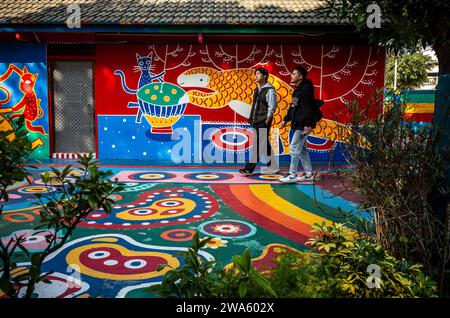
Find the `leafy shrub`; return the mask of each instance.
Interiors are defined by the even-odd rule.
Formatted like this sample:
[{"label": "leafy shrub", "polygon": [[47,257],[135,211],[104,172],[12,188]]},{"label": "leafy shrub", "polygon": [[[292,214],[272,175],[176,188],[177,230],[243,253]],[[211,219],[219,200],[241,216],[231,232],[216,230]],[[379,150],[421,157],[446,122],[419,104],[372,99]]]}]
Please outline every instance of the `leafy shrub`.
[{"label": "leafy shrub", "polygon": [[276,268],[272,270],[268,279],[269,283],[280,298],[328,298],[335,297],[336,293],[332,289],[333,284],[330,279],[321,274],[319,266],[319,260],[315,253],[307,252],[303,252],[293,253],[282,253],[277,259],[277,264]]},{"label": "leafy shrub", "polygon": [[[73,169],[70,164],[61,171],[52,167],[51,173],[47,172],[41,176],[47,190],[47,195],[36,194],[40,202],[40,217],[41,225],[35,228],[41,230],[35,233],[45,232],[54,233],[46,235],[47,247],[41,252],[30,253],[22,244],[25,238],[21,237],[12,238],[6,246],[2,246],[0,255],[3,265],[0,272],[0,289],[9,297],[21,297],[32,298],[35,286],[39,282],[50,283],[47,278],[52,272],[41,273],[41,267],[46,257],[60,248],[66,243],[80,222],[86,219],[92,210],[101,208],[107,213],[111,213],[113,200],[109,197],[114,193],[122,189],[121,185],[113,182],[108,178],[112,175],[112,171],[101,171],[91,153],[88,157],[81,157],[78,162],[81,166]],[[27,257],[31,264],[28,270],[18,276],[10,275],[18,266],[14,261],[14,253],[20,249]],[[67,177],[74,178],[73,182]]]},{"label": "leafy shrub", "polygon": [[[392,97],[393,102],[386,106],[383,113],[376,115],[376,109],[380,110],[382,106],[382,95],[377,97],[366,107],[362,107],[355,101],[349,105],[349,125],[354,133],[341,136],[345,139],[344,153],[353,165],[350,175],[352,188],[361,195],[360,210],[370,212],[373,222],[367,237],[372,237],[392,256],[423,264],[428,272],[439,282],[440,295],[448,293],[450,284],[445,282],[444,276],[448,269],[450,257],[450,230],[449,185],[444,174],[450,158],[450,147],[439,146],[446,135],[436,126],[419,129],[405,119],[406,104]],[[365,136],[369,147],[361,147],[359,141],[360,137],[359,133]],[[446,114],[444,119],[449,120]]]},{"label": "leafy shrub", "polygon": [[204,261],[199,256],[199,250],[205,246],[212,238],[200,240],[197,231],[193,239],[192,244],[187,251],[176,253],[183,258],[184,265],[177,268],[173,268],[167,264],[158,266],[159,272],[167,267],[172,268],[164,276],[162,283],[159,285],[153,285],[147,289],[152,292],[157,292],[160,297],[194,298],[199,297],[216,298],[241,297],[276,297],[276,295],[264,277],[255,270],[251,263],[251,256],[247,248],[241,256],[233,256],[233,263],[231,268],[220,268],[215,261]]},{"label": "leafy shrub", "polygon": [[[7,188],[15,183],[25,180],[30,174],[26,166],[26,162],[33,146],[27,137],[28,132],[24,122],[24,116],[22,115],[15,122],[17,128],[14,130],[0,130],[0,217],[4,206],[9,200]],[[16,265],[12,260],[12,256],[15,250],[19,248],[23,242],[23,238],[12,239],[7,244],[0,240],[0,259],[2,267],[0,269],[0,289],[11,295],[15,293],[10,283],[11,279],[9,271],[7,269]],[[0,116],[0,126],[5,125],[4,120]],[[10,127],[8,125],[3,127]]]},{"label": "leafy shrub", "polygon": [[437,293],[437,284],[422,272],[422,266],[418,264],[410,265],[404,259],[399,260],[389,255],[381,245],[364,240],[354,240],[350,231],[341,224],[334,224],[330,227],[316,224],[313,227],[314,238],[309,240],[307,244],[313,248],[311,252],[296,253],[283,255],[268,281],[280,297],[349,297],[353,298],[426,297],[435,297]]},{"label": "leafy shrub", "polygon": [[[24,117],[23,115],[15,122],[17,126],[16,130],[0,130],[0,214],[3,208],[3,203],[8,201],[8,195],[6,188],[17,182],[23,181],[29,174],[26,168],[26,161],[31,151],[32,145],[27,137],[28,131],[24,124]],[[4,120],[0,118],[0,127],[4,122]]]}]

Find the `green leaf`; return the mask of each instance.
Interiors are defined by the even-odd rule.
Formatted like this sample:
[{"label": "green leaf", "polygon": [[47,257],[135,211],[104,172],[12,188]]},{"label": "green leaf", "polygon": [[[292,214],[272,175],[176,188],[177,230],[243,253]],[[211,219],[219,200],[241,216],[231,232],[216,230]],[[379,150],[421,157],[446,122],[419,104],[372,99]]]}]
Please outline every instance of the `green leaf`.
[{"label": "green leaf", "polygon": [[268,281],[262,277],[258,275],[254,275],[253,279],[256,283],[258,285],[265,290],[269,292],[272,297],[276,298],[277,296],[276,292],[273,289]]},{"label": "green leaf", "polygon": [[244,267],[246,273],[249,273],[251,268],[251,259],[250,252],[248,248],[246,248],[242,256],[242,263]]},{"label": "green leaf", "polygon": [[163,290],[164,290],[165,287],[160,284],[156,284],[146,288],[147,291],[152,292],[159,292]]},{"label": "green leaf", "polygon": [[34,266],[38,266],[38,268],[41,262],[41,253],[34,253],[31,258],[31,264]]},{"label": "green leaf", "polygon": [[248,284],[247,281],[241,281],[239,285],[239,295],[242,299],[243,298],[247,295],[248,288]]},{"label": "green leaf", "polygon": [[88,199],[89,206],[91,209],[95,209],[97,206],[98,201],[97,201],[95,197],[91,196],[89,196]]},{"label": "green leaf", "polygon": [[42,279],[42,283],[43,282],[46,284],[52,284],[52,282],[50,280],[46,279]]},{"label": "green leaf", "polygon": [[244,273],[246,272],[244,263],[242,259],[242,257],[238,256],[232,256],[233,263],[236,268],[241,272]]},{"label": "green leaf", "polygon": [[159,264],[157,267],[157,271],[161,271],[165,269],[165,268],[169,268],[173,269],[173,267],[171,265],[167,264]]},{"label": "green leaf", "polygon": [[214,238],[210,237],[206,237],[206,238],[200,241],[199,245],[199,249],[200,249],[206,246],[206,244],[212,240]]},{"label": "green leaf", "polygon": [[105,212],[109,214],[110,213],[112,212],[112,207],[110,203],[108,202],[106,202],[102,204],[102,207]]},{"label": "green leaf", "polygon": [[36,280],[40,277],[41,273],[41,272],[40,268],[36,266],[32,266],[29,271],[29,275],[35,280]]},{"label": "green leaf", "polygon": [[12,285],[7,279],[1,278],[0,279],[0,290],[2,290],[5,294],[9,294],[10,290],[12,290]]},{"label": "green leaf", "polygon": [[194,236],[192,240],[192,249],[194,250],[198,250],[199,248],[200,241],[199,238],[199,233],[197,230],[194,234]]},{"label": "green leaf", "polygon": [[30,256],[30,254],[28,250],[20,243],[18,241],[17,246],[28,256]]}]

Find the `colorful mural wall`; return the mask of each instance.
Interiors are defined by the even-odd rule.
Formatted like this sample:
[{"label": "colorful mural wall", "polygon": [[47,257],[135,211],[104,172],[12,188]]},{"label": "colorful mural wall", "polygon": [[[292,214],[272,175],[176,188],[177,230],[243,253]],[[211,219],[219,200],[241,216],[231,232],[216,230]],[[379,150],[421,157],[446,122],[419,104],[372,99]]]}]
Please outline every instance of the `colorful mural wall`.
[{"label": "colorful mural wall", "polygon": [[435,106],[435,98],[436,90],[401,90],[403,91],[389,92],[385,95],[385,107],[390,107],[397,102],[405,105],[405,111],[404,118],[405,122],[409,122],[414,130],[419,130],[423,128],[432,126]]},{"label": "colorful mural wall", "polygon": [[[309,147],[313,161],[328,161],[332,149],[341,147],[337,129],[347,130],[348,103],[355,99],[364,105],[375,89],[384,85],[384,49],[361,45],[335,46],[315,45],[302,46],[242,45],[132,45],[113,46],[97,46],[97,58],[95,68],[95,101],[98,123],[99,159],[145,159],[163,163],[172,163],[174,158],[182,158],[186,163],[205,162],[208,155],[217,161],[236,160],[243,157],[248,158],[252,143],[253,134],[247,122],[252,104],[252,92],[255,87],[254,72],[260,65],[268,68],[271,74],[269,81],[276,87],[278,106],[271,131],[271,144],[282,161],[289,160],[289,142],[290,126],[281,129],[280,124],[288,109],[293,89],[289,83],[291,70],[297,65],[302,65],[310,71],[308,76],[314,83],[316,97],[326,101],[322,108],[324,118],[308,138]],[[189,142],[190,147],[177,147],[182,139]],[[334,154],[335,159],[339,160],[339,155]]]},{"label": "colorful mural wall", "polygon": [[25,123],[29,133],[29,138],[33,145],[33,149],[30,158],[49,158],[49,137],[48,104],[46,54],[45,45],[31,44],[15,44],[13,45],[2,45],[0,52],[0,121],[3,121],[0,125],[0,130],[10,130],[16,127],[16,121],[19,116],[23,114],[25,118]]}]

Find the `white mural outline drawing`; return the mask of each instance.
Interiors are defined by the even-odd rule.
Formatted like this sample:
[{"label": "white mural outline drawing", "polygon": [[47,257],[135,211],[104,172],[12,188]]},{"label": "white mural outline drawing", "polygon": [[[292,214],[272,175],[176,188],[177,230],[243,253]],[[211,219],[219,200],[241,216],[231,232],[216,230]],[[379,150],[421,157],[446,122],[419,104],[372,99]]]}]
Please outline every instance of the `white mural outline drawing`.
[{"label": "white mural outline drawing", "polygon": [[359,62],[355,61],[350,62],[351,59],[353,55],[353,50],[354,46],[352,45],[350,49],[349,55],[346,63],[344,67],[337,71],[336,72],[323,75],[323,77],[329,77],[331,76],[334,80],[338,81],[342,78],[336,74],[342,73],[347,76],[351,74],[351,70],[350,69],[355,67],[358,63]]},{"label": "white mural outline drawing", "polygon": [[[328,74],[323,74],[323,57],[335,58],[335,54],[341,49],[335,45],[325,54],[323,54],[323,44],[321,48],[321,67],[311,64],[304,59],[301,50],[301,46],[299,45],[298,51],[291,53],[292,56],[301,58],[299,59],[294,59],[295,64],[305,64],[309,66],[308,71],[314,68],[319,68],[321,72],[320,79],[320,85],[314,85],[320,88],[320,98],[322,97],[323,83],[323,78],[327,77],[331,77],[338,82],[342,78],[339,74],[350,75],[351,73],[351,69],[358,65],[357,61],[351,60],[354,52],[354,47],[352,44],[345,66],[335,72]],[[328,102],[336,100],[340,100],[346,107],[351,102],[344,97],[352,93],[359,98],[364,97],[364,93],[356,89],[360,84],[371,85],[375,82],[372,79],[368,80],[364,78],[378,74],[376,70],[368,72],[368,69],[376,65],[378,61],[371,61],[372,53],[372,47],[369,47],[369,53],[365,69],[360,79],[354,87],[341,95],[330,99],[324,100],[324,102]]]},{"label": "white mural outline drawing", "polygon": [[[294,58],[293,62],[298,65],[305,64],[308,66],[306,68],[308,72],[313,68],[320,69],[322,73],[322,67],[320,66],[314,65],[306,61],[303,57],[301,51],[301,47],[299,44],[298,49],[298,51],[295,51],[290,54],[294,57],[300,57],[300,60],[296,58]],[[313,85],[321,90],[321,85],[313,84]]]},{"label": "white mural outline drawing", "polygon": [[191,63],[186,61],[197,53],[193,52],[192,51],[192,45],[189,46],[189,51],[184,60],[180,63],[175,66],[168,68],[166,67],[167,63],[167,56],[178,57],[178,53],[184,51],[184,48],[180,47],[180,45],[177,45],[177,47],[174,51],[168,52],[168,45],[166,45],[166,48],[165,57],[163,60],[157,53],[157,49],[156,51],[155,45],[150,45],[149,48],[150,49],[154,52],[155,56],[155,61],[160,61],[164,63],[164,67],[163,69],[164,71],[171,70],[178,68],[180,66],[184,66],[188,67],[192,64]]},{"label": "white mural outline drawing", "polygon": [[[223,50],[222,45],[219,45],[220,52],[216,50],[214,53],[216,57],[221,57],[224,63],[230,64],[230,62],[234,59],[236,60],[235,64],[237,65],[239,62],[236,54],[236,57],[234,57],[231,55],[230,55]],[[237,44],[236,46],[236,51],[237,49]]]},{"label": "white mural outline drawing", "polygon": [[209,50],[208,45],[205,45],[205,50],[200,50],[200,53],[207,56],[207,58],[203,58],[202,56],[202,61],[206,63],[210,63],[214,65],[214,66],[217,70],[224,71],[224,69],[215,64],[215,63],[211,58],[209,52]]},{"label": "white mural outline drawing", "polygon": [[372,49],[372,47],[370,47],[367,61],[365,69],[360,79],[357,83],[352,89],[341,95],[337,97],[330,99],[324,101],[327,102],[340,99],[346,106],[349,104],[342,101],[346,99],[344,97],[351,93],[355,95],[360,98],[365,95],[361,92],[356,90],[356,89],[361,83],[365,85],[369,85],[373,84],[373,80],[367,81],[363,79],[367,76],[373,76],[377,74],[376,70],[370,73],[367,73],[368,68],[374,66],[379,62],[375,61],[371,61]]},{"label": "white mural outline drawing", "polygon": [[287,68],[284,61],[283,49],[283,45],[280,45],[280,53],[279,55],[275,54],[276,57],[281,59],[281,61],[277,60],[276,62],[275,60],[275,65],[282,67],[286,70],[285,71],[281,71],[278,73],[284,76],[287,76],[291,74],[289,70]]},{"label": "white mural outline drawing", "polygon": [[[244,59],[239,61],[238,63],[242,63],[247,61],[251,63],[254,63],[255,61],[254,57],[256,56],[254,55],[261,53],[262,51],[258,49],[256,51],[256,45],[254,45],[252,49],[252,52]],[[269,46],[267,45],[266,45],[267,47]]]},{"label": "white mural outline drawing", "polygon": [[310,67],[306,69],[309,71],[313,68],[321,69],[320,68],[320,66],[317,66],[307,62],[306,61],[303,57],[301,51],[301,47],[299,44],[298,48],[299,48],[298,52],[292,52],[291,55],[295,57],[299,57],[301,60],[296,59],[292,60],[295,61],[293,62],[300,65],[301,64],[305,64],[309,66]]},{"label": "white mural outline drawing", "polygon": [[335,58],[335,53],[339,52],[340,51],[340,47],[333,45],[332,49],[326,54],[323,56],[326,57],[333,59]]},{"label": "white mural outline drawing", "polygon": [[271,49],[269,53],[269,45],[266,46],[266,51],[263,57],[260,61],[261,62],[257,63],[252,67],[250,68],[256,68],[256,67],[258,64],[264,66],[265,66],[269,63],[269,59],[272,55],[276,54],[275,53],[274,49]]}]

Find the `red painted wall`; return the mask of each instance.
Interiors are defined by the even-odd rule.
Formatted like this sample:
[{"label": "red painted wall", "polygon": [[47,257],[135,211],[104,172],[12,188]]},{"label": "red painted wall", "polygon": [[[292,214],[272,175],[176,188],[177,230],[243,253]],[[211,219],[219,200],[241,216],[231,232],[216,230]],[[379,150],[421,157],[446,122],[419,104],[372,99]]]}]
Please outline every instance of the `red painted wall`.
[{"label": "red painted wall", "polygon": [[[362,45],[348,46],[321,46],[317,45],[299,46],[233,45],[220,46],[216,45],[160,45],[156,46],[140,45],[106,45],[97,47],[97,57],[95,73],[95,80],[96,94],[95,98],[98,114],[135,114],[136,110],[124,107],[133,97],[122,90],[119,77],[113,74],[114,70],[121,69],[125,72],[127,82],[132,89],[136,87],[141,72],[133,72],[133,68],[136,64],[136,53],[143,56],[155,51],[162,60],[153,59],[154,68],[153,73],[159,73],[166,69],[165,81],[175,83],[179,74],[192,67],[205,66],[224,69],[247,68],[254,68],[261,65],[267,67],[272,74],[287,82],[291,79],[288,73],[298,64],[309,69],[309,77],[316,86],[316,97],[324,100],[327,104],[323,110],[325,115],[344,115],[347,109],[343,101],[355,99],[363,103],[375,87],[382,87],[384,83],[384,49]],[[203,120],[233,120],[234,112],[229,108],[224,108],[219,111],[187,106],[185,114],[201,114]],[[182,65],[183,61],[190,66]],[[174,53],[178,49],[183,51]],[[236,51],[238,58],[236,62]],[[194,53],[192,57],[187,56]]]},{"label": "red painted wall", "polygon": [[[268,68],[271,74],[287,84],[290,80],[290,73],[297,64],[309,69],[309,77],[314,83],[316,97],[326,101],[322,109],[325,118],[342,123],[347,123],[348,103],[355,99],[364,106],[376,89],[384,86],[384,66],[385,50],[381,48],[364,45],[273,45],[183,45],[97,45],[95,72],[95,99],[96,111],[99,116],[112,115],[137,115],[137,108],[127,108],[128,103],[137,101],[136,96],[125,92],[122,86],[120,76],[113,74],[117,70],[123,71],[129,89],[137,90],[141,73],[137,67],[137,54],[144,56],[152,55],[152,74],[159,74],[165,70],[164,81],[176,84],[180,74],[190,69],[198,67],[207,67],[219,71],[242,69],[254,69],[261,65]],[[199,115],[202,122],[241,123],[246,123],[247,119],[230,107],[204,108],[188,103],[183,115]],[[239,87],[232,87],[240,95]],[[115,157],[103,152],[106,157]],[[290,99],[286,96],[281,96],[281,99]]]}]

